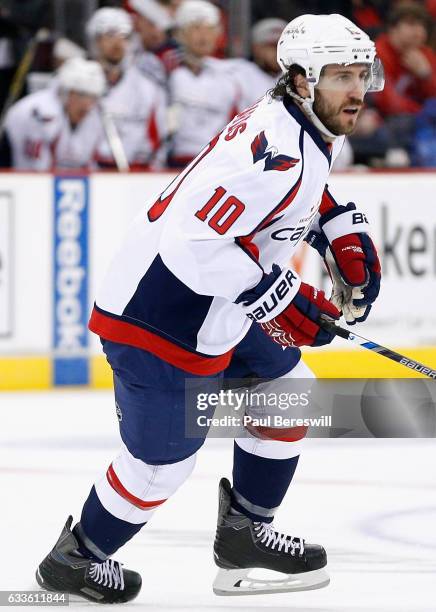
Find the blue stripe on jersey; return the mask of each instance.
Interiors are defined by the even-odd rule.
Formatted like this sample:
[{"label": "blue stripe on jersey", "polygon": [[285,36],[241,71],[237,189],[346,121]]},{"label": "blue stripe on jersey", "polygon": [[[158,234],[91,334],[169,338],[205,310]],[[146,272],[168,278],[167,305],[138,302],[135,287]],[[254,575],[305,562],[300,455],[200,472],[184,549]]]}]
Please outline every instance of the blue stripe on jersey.
[{"label": "blue stripe on jersey", "polygon": [[133,296],[123,311],[123,316],[135,319],[135,324],[139,324],[145,328],[164,337],[168,336],[172,341],[181,346],[185,345],[192,350],[196,350],[197,342],[197,334],[202,325],[212,303],[214,297],[200,295],[194,292],[177,278],[165,265],[158,254],[142,278]]},{"label": "blue stripe on jersey", "polygon": [[320,150],[325,155],[330,167],[332,158],[331,156],[331,152],[327,144],[323,139],[320,132],[315,126],[298,107],[290,96],[285,96],[283,102],[286,109],[289,113],[302,127],[311,137]]},{"label": "blue stripe on jersey", "polygon": [[[274,215],[294,193],[298,189],[303,176],[304,168],[304,131],[301,127],[299,137],[299,148],[301,156],[301,170],[298,178],[291,188],[280,201],[258,224],[250,233],[236,238],[235,241],[239,246],[253,258],[252,256],[243,245],[246,238],[254,237],[256,233],[272,224]],[[263,224],[267,221],[267,222],[263,228]],[[277,220],[281,218],[282,214]]]}]

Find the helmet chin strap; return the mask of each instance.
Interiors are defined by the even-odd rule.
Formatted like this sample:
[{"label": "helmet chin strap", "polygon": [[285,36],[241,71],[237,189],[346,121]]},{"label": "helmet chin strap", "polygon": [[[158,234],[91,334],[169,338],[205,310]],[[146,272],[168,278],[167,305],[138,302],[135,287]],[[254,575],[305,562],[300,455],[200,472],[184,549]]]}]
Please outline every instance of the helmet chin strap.
[{"label": "helmet chin strap", "polygon": [[300,96],[287,87],[287,92],[292,98],[298,102],[302,109],[305,114],[308,118],[315,126],[321,133],[324,140],[331,143],[335,141],[338,137],[338,135],[332,133],[321,121],[316,114],[313,109],[313,98],[304,98]]}]

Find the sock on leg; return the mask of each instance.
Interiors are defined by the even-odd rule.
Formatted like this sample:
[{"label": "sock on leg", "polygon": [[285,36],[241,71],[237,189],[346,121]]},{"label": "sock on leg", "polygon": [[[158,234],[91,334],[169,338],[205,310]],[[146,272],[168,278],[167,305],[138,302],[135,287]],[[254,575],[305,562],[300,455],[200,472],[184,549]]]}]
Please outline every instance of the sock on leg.
[{"label": "sock on leg", "polygon": [[[299,455],[278,459],[256,455],[243,449],[240,441],[235,441],[234,448],[234,455],[232,501],[232,513],[238,512],[247,516],[254,521],[265,522],[272,522],[276,511],[280,505],[290,485],[298,463]],[[276,444],[288,444],[289,454],[294,452],[289,443],[276,442]]]},{"label": "sock on leg", "polygon": [[116,517],[105,509],[99,499],[94,486],[93,486],[83,508],[80,522],[74,527],[73,531],[79,543],[78,552],[83,556],[98,561],[104,560],[133,537],[146,523],[134,524],[127,522]]}]

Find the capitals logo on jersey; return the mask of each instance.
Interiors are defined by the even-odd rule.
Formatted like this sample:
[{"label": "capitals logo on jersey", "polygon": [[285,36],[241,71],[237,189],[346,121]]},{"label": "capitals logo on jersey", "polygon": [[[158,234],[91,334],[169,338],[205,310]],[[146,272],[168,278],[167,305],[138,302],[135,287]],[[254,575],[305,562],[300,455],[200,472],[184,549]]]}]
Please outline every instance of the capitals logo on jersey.
[{"label": "capitals logo on jersey", "polygon": [[264,171],[274,170],[279,171],[285,171],[294,167],[301,160],[282,154],[278,154],[277,150],[274,146],[268,147],[268,141],[265,135],[264,131],[261,131],[254,139],[251,144],[251,148],[253,156],[253,162],[254,164],[263,159],[265,160]]}]

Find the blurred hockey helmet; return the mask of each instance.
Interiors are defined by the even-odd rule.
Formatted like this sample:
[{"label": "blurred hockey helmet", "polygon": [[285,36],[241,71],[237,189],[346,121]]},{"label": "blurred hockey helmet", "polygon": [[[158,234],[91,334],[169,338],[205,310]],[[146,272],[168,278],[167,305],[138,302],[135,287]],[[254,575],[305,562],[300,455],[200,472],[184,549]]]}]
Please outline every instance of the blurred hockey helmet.
[{"label": "blurred hockey helmet", "polygon": [[86,33],[89,39],[93,40],[98,36],[110,33],[115,33],[127,37],[131,35],[133,27],[130,15],[122,9],[118,8],[105,7],[97,10],[91,17],[86,26]]},{"label": "blurred hockey helmet", "polygon": [[106,79],[102,68],[99,63],[77,57],[64,62],[58,71],[58,80],[60,88],[65,91],[73,91],[87,95],[96,97],[100,97],[104,93],[106,85]]},{"label": "blurred hockey helmet", "polygon": [[203,23],[212,26],[220,26],[220,10],[213,4],[205,0],[185,0],[178,8],[175,15],[175,23],[177,27],[184,28],[194,23]]},{"label": "blurred hockey helmet", "polygon": [[280,37],[286,25],[286,21],[276,18],[266,18],[255,23],[251,31],[251,41],[255,44],[276,44]]},{"label": "blurred hockey helmet", "polygon": [[169,13],[166,8],[155,0],[130,0],[129,5],[131,9],[143,17],[147,19],[157,27],[162,30],[170,29],[173,25],[173,21]]}]

